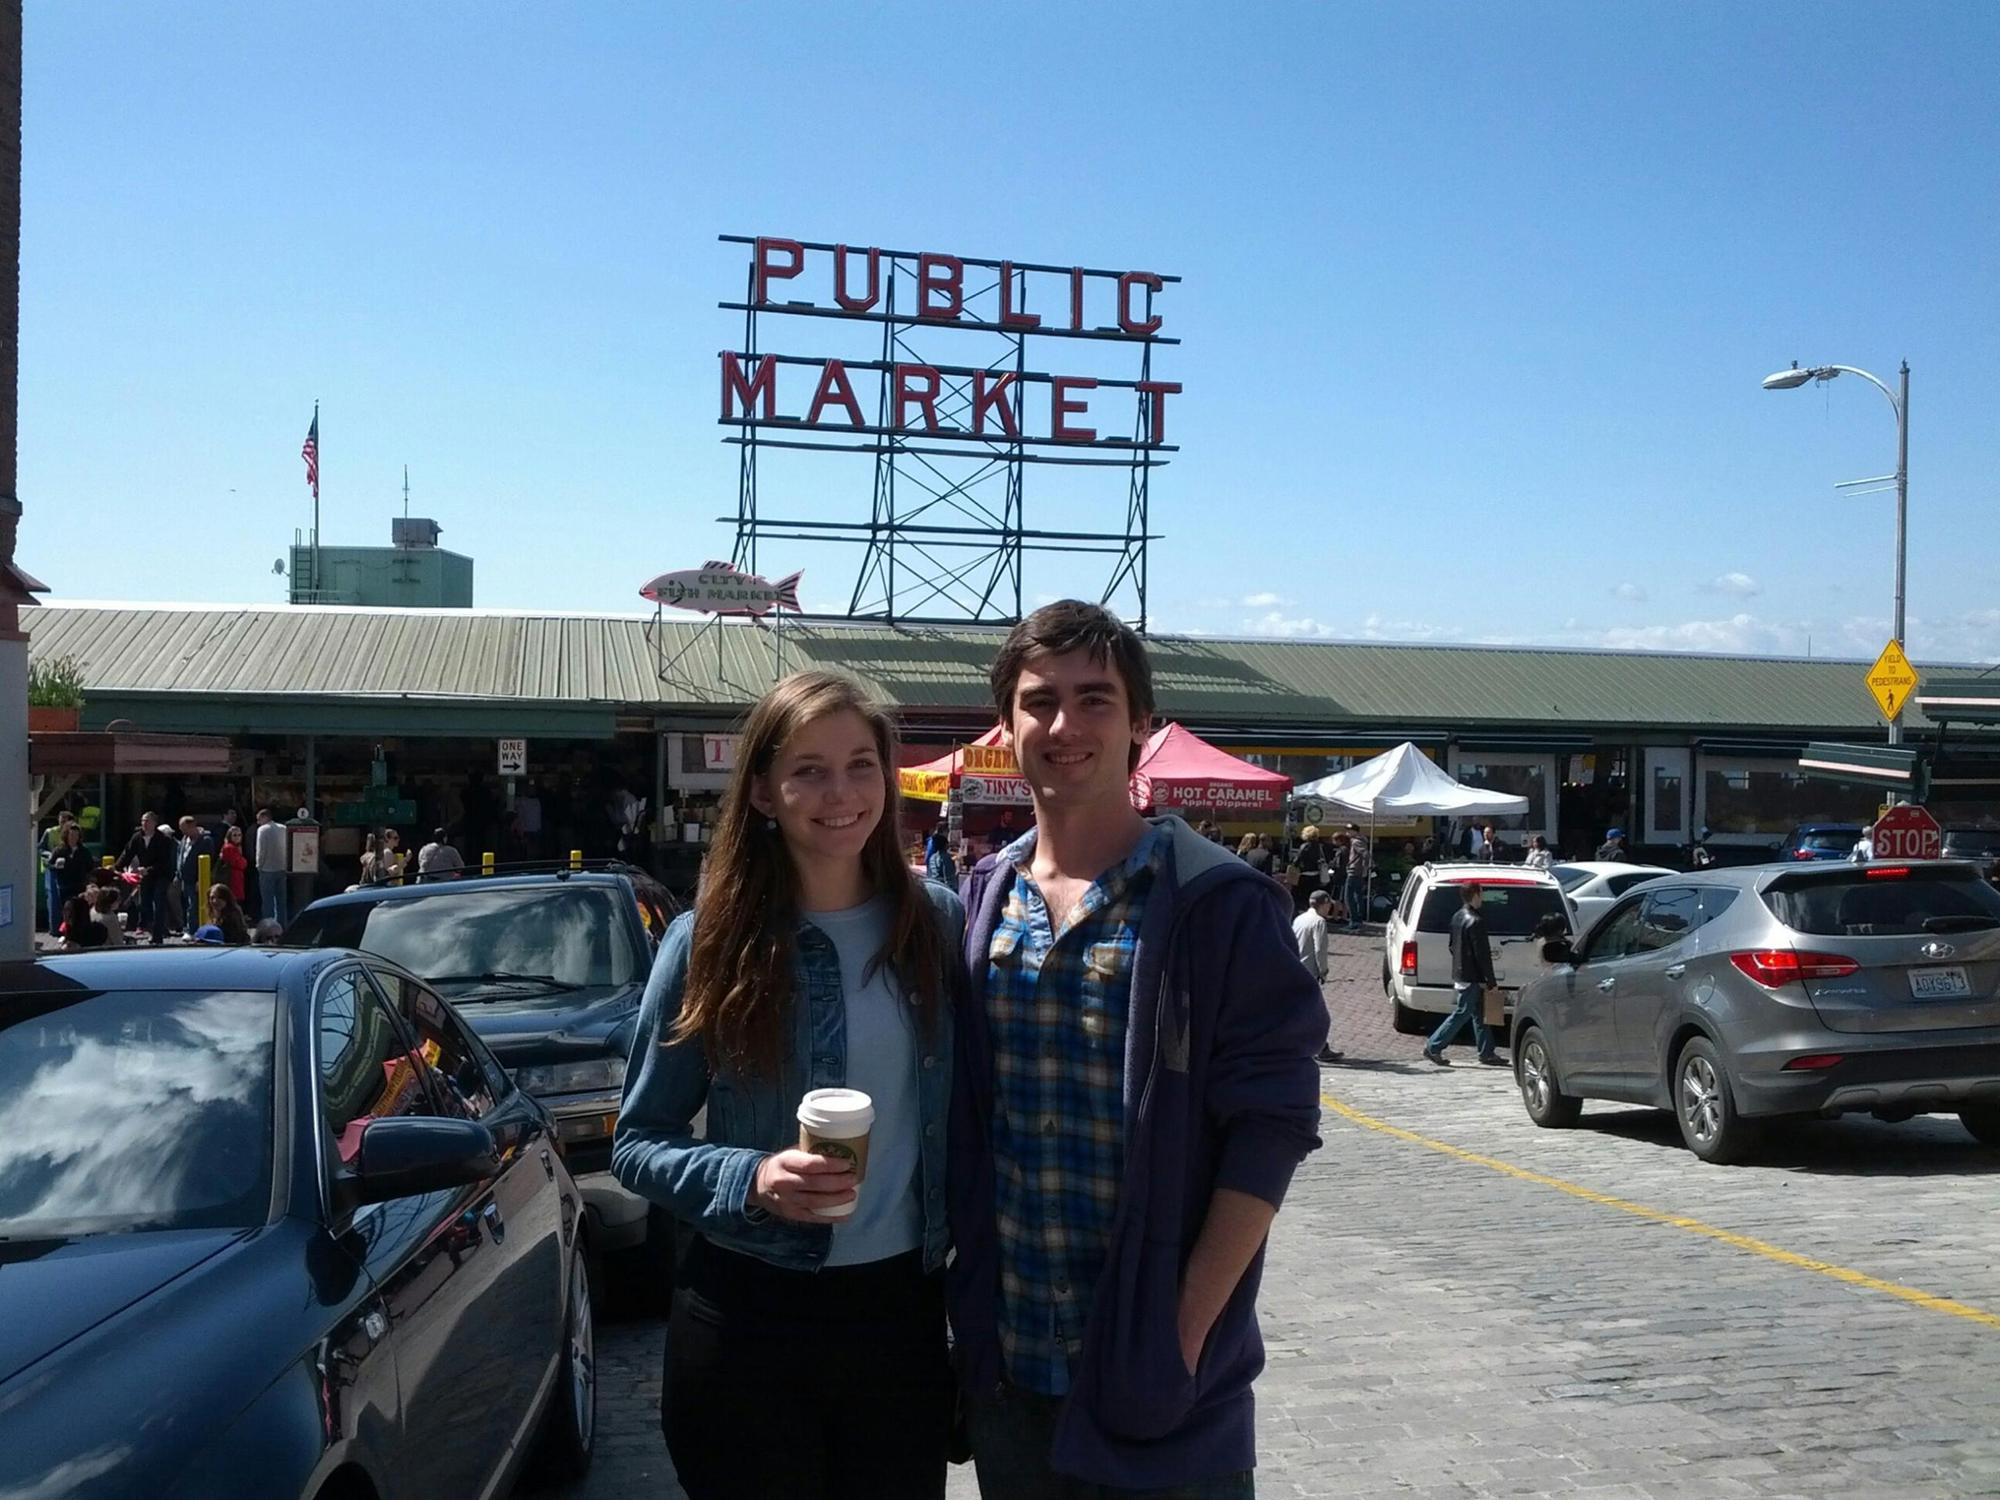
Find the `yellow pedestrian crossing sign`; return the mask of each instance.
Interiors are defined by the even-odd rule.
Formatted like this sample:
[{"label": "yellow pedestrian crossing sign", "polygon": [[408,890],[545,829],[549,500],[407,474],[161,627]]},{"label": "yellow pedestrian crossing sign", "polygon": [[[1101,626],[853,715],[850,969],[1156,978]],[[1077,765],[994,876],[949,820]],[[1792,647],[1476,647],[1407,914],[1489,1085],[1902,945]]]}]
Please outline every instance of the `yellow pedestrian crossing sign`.
[{"label": "yellow pedestrian crossing sign", "polygon": [[1890,640],[1866,676],[1868,689],[1885,719],[1893,723],[1921,681],[1898,641]]}]

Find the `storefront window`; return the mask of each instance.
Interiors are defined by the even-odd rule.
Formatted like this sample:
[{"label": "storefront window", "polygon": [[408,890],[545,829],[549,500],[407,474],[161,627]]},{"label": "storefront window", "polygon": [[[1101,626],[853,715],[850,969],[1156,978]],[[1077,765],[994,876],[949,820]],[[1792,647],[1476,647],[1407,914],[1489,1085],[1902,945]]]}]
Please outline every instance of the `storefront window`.
[{"label": "storefront window", "polygon": [[1465,785],[1526,797],[1530,806],[1525,814],[1492,818],[1496,829],[1509,831],[1550,832],[1549,791],[1552,756],[1508,757],[1467,755],[1460,758],[1452,775]]},{"label": "storefront window", "polygon": [[1745,842],[1775,842],[1801,823],[1816,822],[1865,824],[1873,821],[1880,799],[1877,789],[1809,779],[1791,763],[1775,760],[1766,761],[1705,759],[1702,769],[1703,821],[1714,836]]}]

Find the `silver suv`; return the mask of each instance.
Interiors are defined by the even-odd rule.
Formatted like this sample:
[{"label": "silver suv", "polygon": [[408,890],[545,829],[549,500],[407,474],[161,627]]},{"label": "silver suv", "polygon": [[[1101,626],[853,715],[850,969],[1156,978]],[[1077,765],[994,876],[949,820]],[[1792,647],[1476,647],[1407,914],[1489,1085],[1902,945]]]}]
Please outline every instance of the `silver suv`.
[{"label": "silver suv", "polygon": [[1518,995],[1513,1057],[1524,1104],[1537,1125],[1573,1125],[1586,1097],[1671,1108],[1688,1148],[1707,1162],[1739,1160],[1755,1145],[1760,1122],[1777,1117],[1830,1117],[1861,1110],[1894,1122],[1925,1113],[1955,1112],[1978,1141],[2000,1148],[2000,894],[1964,861],[1809,864],[1717,870],[1651,882],[1613,907],[1576,949],[1557,941],[1543,951],[1551,969]]}]

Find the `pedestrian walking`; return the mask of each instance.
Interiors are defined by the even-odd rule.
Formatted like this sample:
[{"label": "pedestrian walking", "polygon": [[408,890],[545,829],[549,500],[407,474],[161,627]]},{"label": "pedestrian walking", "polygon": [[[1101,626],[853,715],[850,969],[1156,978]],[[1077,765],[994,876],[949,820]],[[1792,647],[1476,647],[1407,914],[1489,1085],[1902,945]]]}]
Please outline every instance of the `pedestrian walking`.
[{"label": "pedestrian walking", "polygon": [[[1293,935],[1300,959],[1324,995],[1324,985],[1329,973],[1331,933],[1329,919],[1334,909],[1334,902],[1330,893],[1322,888],[1310,892],[1307,909],[1293,921]],[[1328,1064],[1340,1061],[1344,1053],[1331,1048],[1331,1018],[1329,1014],[1329,1033],[1315,1057],[1319,1063]]]},{"label": "pedestrian walking", "polygon": [[1373,858],[1372,845],[1357,824],[1349,824],[1346,829],[1347,851],[1343,903],[1347,910],[1350,932],[1359,932],[1368,919]]},{"label": "pedestrian walking", "polygon": [[925,859],[925,871],[928,878],[955,890],[958,876],[955,867],[947,829],[941,821],[931,832],[928,838]]},{"label": "pedestrian walking", "polygon": [[1608,829],[1605,840],[1596,852],[1596,860],[1604,862],[1625,862],[1629,859],[1625,832],[1622,827],[1614,826]]},{"label": "pedestrian walking", "polygon": [[1302,911],[1308,908],[1310,892],[1334,889],[1333,846],[1317,825],[1308,824],[1302,829],[1300,841],[1292,862],[1292,868],[1297,878],[1295,890]]},{"label": "pedestrian walking", "polygon": [[1553,867],[1553,856],[1544,836],[1538,834],[1531,837],[1528,852],[1523,863],[1529,868],[1548,870]]},{"label": "pedestrian walking", "polygon": [[1496,985],[1488,931],[1482,914],[1483,890],[1475,881],[1461,885],[1461,909],[1452,918],[1449,937],[1455,1002],[1454,1012],[1430,1035],[1423,1050],[1426,1060],[1441,1066],[1449,1065],[1442,1052],[1470,1022],[1479,1063],[1494,1065],[1501,1063],[1483,1016],[1484,991]]},{"label": "pedestrian walking", "polygon": [[72,819],[58,826],[62,842],[48,855],[48,872],[54,891],[54,899],[49,910],[59,915],[67,903],[84,895],[92,870],[96,867],[94,858],[83,844],[82,826]]},{"label": "pedestrian walking", "polygon": [[1132,808],[1127,781],[1152,728],[1152,674],[1142,639],[1099,606],[1068,600],[1037,611],[1010,632],[990,672],[996,707],[1033,798],[1036,826],[976,869],[967,884],[971,999],[961,1014],[951,1128],[952,1320],[974,1461],[984,1500],[1127,1495],[1166,1489],[1189,1500],[1249,1495],[1256,1460],[1251,1385],[1264,1360],[1254,1307],[1268,1232],[1294,1168],[1317,1144],[1318,1078],[1312,1055],[1326,1035],[1326,1008],[1291,943],[1289,898],[1171,815],[1148,819]]},{"label": "pedestrian walking", "polygon": [[419,880],[456,880],[464,867],[464,862],[458,851],[449,841],[446,828],[434,828],[431,841],[421,848],[418,855]]},{"label": "pedestrian walking", "polygon": [[151,811],[142,814],[139,828],[125,848],[119,868],[132,870],[140,875],[139,921],[156,945],[164,941],[167,927],[167,892],[174,879],[178,856],[178,842]]},{"label": "pedestrian walking", "polygon": [[256,825],[253,850],[257,874],[261,918],[286,924],[289,920],[287,853],[288,837],[285,827],[277,822],[270,808],[262,806],[255,814]]},{"label": "pedestrian walking", "polygon": [[184,931],[190,937],[201,924],[199,895],[202,887],[201,859],[214,857],[215,845],[209,832],[192,815],[183,815],[178,822],[180,836],[177,857],[178,882],[182,899],[182,915]]},{"label": "pedestrian walking", "polygon": [[46,931],[54,935],[62,924],[62,906],[67,897],[62,893],[53,865],[54,856],[64,845],[68,829],[76,826],[80,837],[81,829],[72,813],[64,808],[58,814],[57,819],[44,830],[40,842],[41,863]]},{"label": "pedestrian walking", "polygon": [[[953,1003],[963,990],[963,907],[947,888],[914,878],[897,840],[894,721],[845,676],[814,671],[787,678],[755,705],[743,734],[694,910],[670,925],[646,987],[612,1153],[617,1177],[693,1230],[673,1294],[662,1397],[662,1428],[680,1482],[692,1499],[837,1496],[933,1500],[943,1497],[954,1393],[948,1362],[943,1267],[948,1241],[944,1179]],[[796,1112],[813,1089],[867,1101],[874,1114],[857,1174],[853,1153],[801,1150]]]},{"label": "pedestrian walking", "polygon": [[1872,827],[1863,827],[1860,836],[1850,850],[1849,858],[1850,862],[1865,863],[1875,859],[1875,851]]}]

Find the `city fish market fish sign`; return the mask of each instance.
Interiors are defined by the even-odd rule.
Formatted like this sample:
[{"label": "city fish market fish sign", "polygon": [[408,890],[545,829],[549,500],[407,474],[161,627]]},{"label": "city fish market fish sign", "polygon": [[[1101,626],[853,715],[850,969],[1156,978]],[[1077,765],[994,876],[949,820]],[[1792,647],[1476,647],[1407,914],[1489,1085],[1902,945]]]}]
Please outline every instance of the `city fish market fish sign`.
[{"label": "city fish market fish sign", "polygon": [[728,562],[708,561],[701,568],[661,574],[640,589],[641,596],[653,602],[695,612],[720,615],[762,616],[777,610],[801,611],[797,589],[803,573],[796,572],[774,583],[754,574],[746,574]]}]

